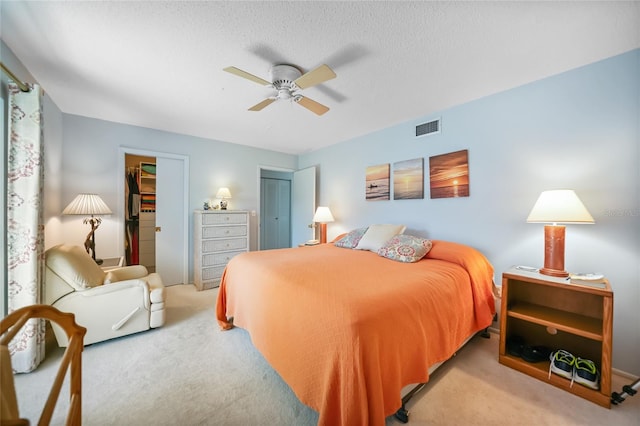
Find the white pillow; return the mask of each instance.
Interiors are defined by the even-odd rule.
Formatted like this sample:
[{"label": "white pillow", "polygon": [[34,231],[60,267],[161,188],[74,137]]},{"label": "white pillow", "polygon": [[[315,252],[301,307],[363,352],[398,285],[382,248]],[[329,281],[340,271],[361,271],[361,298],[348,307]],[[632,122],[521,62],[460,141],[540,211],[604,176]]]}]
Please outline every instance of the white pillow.
[{"label": "white pillow", "polygon": [[368,250],[376,252],[390,239],[396,235],[401,234],[405,231],[406,227],[403,225],[381,224],[375,224],[370,226],[360,240],[355,249],[364,250]]}]

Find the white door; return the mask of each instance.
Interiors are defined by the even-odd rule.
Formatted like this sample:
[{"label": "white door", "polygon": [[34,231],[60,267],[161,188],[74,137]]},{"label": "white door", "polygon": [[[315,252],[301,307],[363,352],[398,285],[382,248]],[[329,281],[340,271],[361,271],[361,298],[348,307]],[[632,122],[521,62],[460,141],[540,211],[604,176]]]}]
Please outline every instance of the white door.
[{"label": "white door", "polygon": [[185,189],[184,185],[185,163],[182,159],[156,156],[156,231],[155,235],[156,271],[161,275],[164,285],[184,284],[187,259],[185,257],[187,243],[184,223],[187,218]]},{"label": "white door", "polygon": [[310,167],[305,169],[299,170],[293,173],[292,192],[292,212],[291,223],[292,231],[291,235],[292,241],[292,247],[296,247],[300,244],[315,238],[315,229],[308,226],[314,222],[312,220],[315,213],[316,205],[316,167]]}]

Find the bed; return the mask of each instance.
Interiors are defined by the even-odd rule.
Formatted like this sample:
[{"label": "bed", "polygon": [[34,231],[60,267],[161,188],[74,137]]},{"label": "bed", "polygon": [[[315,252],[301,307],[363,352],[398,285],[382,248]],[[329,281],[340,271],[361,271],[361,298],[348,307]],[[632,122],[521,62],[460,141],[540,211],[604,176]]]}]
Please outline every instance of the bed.
[{"label": "bed", "polygon": [[492,290],[494,268],[480,252],[466,245],[445,241],[431,241],[432,247],[422,259],[413,263],[404,263],[385,258],[372,251],[340,248],[331,243],[314,246],[243,253],[233,258],[228,264],[223,274],[216,304],[216,316],[221,329],[226,330],[236,326],[247,330],[254,345],[294,392],[300,401],[319,412],[319,425],[384,425],[386,417],[395,413],[402,406],[401,391],[407,384],[428,382],[428,367],[449,359],[469,337],[490,325],[496,311]]}]

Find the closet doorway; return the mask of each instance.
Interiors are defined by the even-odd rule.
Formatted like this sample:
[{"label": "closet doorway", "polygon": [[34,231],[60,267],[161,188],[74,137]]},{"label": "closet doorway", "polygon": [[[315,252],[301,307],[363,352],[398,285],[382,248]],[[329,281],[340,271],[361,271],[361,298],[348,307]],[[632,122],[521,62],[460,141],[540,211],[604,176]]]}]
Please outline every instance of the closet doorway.
[{"label": "closet doorway", "polygon": [[289,247],[295,247],[315,237],[315,231],[312,220],[315,210],[316,202],[316,170],[314,166],[299,170],[291,170],[265,166],[258,166],[258,184],[260,213],[259,217],[258,248],[260,250]]},{"label": "closet doorway", "polygon": [[179,155],[140,150],[120,147],[123,182],[122,180],[119,214],[123,219],[123,230],[121,234],[121,242],[128,264],[141,264],[160,274],[165,285],[183,284],[188,282],[188,157]]},{"label": "closet doorway", "polygon": [[125,188],[125,261],[127,265],[144,265],[151,273],[156,271],[155,235],[156,219],[156,157],[125,154],[125,165],[127,170]]},{"label": "closet doorway", "polygon": [[283,172],[263,170],[261,178],[261,198],[260,215],[261,219],[260,236],[260,250],[265,250],[291,247],[291,172]]}]

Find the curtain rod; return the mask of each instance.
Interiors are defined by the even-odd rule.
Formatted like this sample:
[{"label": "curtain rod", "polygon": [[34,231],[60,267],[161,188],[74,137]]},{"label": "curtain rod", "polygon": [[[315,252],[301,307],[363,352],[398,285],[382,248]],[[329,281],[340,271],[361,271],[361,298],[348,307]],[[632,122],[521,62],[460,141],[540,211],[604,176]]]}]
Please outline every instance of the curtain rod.
[{"label": "curtain rod", "polygon": [[28,86],[15,76],[11,70],[10,70],[1,62],[0,61],[0,66],[2,70],[3,71],[17,84],[21,91],[25,92],[29,92],[30,90]]}]

